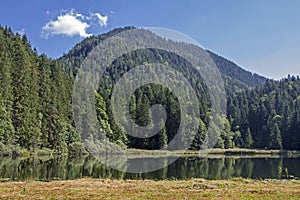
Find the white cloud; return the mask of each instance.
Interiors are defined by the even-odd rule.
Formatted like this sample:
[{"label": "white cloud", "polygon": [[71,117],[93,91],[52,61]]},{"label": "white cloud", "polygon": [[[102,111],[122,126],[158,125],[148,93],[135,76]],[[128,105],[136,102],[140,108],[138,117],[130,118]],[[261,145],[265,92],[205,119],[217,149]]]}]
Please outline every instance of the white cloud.
[{"label": "white cloud", "polygon": [[90,26],[86,23],[80,20],[75,16],[71,15],[71,13],[69,13],[65,15],[58,16],[57,20],[53,21],[52,20],[44,25],[42,28],[43,32],[43,36],[46,38],[50,35],[60,35],[73,36],[78,35],[82,37],[87,37],[91,35],[86,32],[86,29]]},{"label": "white cloud", "polygon": [[42,37],[47,38],[50,36],[57,35],[61,35],[70,36],[70,37],[78,35],[81,37],[88,37],[92,35],[93,34],[88,33],[87,30],[90,26],[96,26],[96,25],[92,22],[97,21],[97,26],[100,26],[100,27],[109,25],[108,24],[108,16],[104,16],[99,13],[91,13],[90,16],[86,16],[80,13],[78,13],[73,9],[69,10],[71,11],[59,15],[56,20],[51,20],[42,27]]},{"label": "white cloud", "polygon": [[22,36],[23,35],[25,35],[25,29],[23,27],[21,30],[17,31],[18,34]]},{"label": "white cloud", "polygon": [[94,15],[98,18],[99,22],[100,25],[103,26],[107,26],[108,24],[108,16],[103,16],[99,13],[94,13]]}]

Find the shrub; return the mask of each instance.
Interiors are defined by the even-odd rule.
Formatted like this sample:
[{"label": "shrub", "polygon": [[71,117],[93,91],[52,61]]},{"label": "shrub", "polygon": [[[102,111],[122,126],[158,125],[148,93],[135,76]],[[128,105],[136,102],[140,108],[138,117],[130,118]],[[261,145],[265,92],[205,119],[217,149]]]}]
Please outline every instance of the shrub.
[{"label": "shrub", "polygon": [[79,142],[76,142],[69,144],[68,149],[68,153],[72,155],[78,155],[87,154],[87,150],[86,152],[85,147],[83,143]]}]

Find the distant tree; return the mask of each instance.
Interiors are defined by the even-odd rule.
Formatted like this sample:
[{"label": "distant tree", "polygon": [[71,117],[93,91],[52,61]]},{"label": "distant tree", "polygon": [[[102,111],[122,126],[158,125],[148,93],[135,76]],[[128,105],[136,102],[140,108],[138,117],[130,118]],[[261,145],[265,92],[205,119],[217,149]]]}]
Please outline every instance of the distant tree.
[{"label": "distant tree", "polygon": [[282,142],[280,130],[278,124],[275,122],[273,127],[270,127],[269,143],[268,147],[271,149],[281,149],[282,147]]},{"label": "distant tree", "polygon": [[252,136],[251,132],[249,127],[248,126],[246,133],[245,134],[244,147],[247,148],[251,148],[253,143]]}]

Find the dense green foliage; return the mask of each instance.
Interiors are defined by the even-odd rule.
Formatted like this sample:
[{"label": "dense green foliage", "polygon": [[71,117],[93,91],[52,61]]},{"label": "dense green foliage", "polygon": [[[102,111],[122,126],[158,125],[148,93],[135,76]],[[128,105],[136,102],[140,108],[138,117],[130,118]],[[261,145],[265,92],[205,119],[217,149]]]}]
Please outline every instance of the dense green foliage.
[{"label": "dense green foliage", "polygon": [[[169,89],[160,85],[152,84],[145,85],[135,91],[130,100],[130,116],[138,125],[148,125],[150,121],[150,106],[160,104],[167,110],[167,117],[165,125],[158,134],[149,138],[139,139],[126,134],[123,128],[118,126],[114,120],[111,109],[111,97],[114,85],[128,71],[139,65],[146,65],[151,69],[151,63],[159,63],[170,66],[184,75],[191,84],[199,100],[200,117],[199,122],[199,129],[196,135],[188,136],[194,138],[190,149],[200,149],[204,141],[209,124],[218,135],[216,147],[223,148],[241,147],[248,148],[289,149],[300,149],[300,135],[298,131],[300,127],[300,81],[298,77],[289,77],[280,81],[273,81],[244,70],[233,63],[215,54],[208,52],[221,72],[224,80],[227,96],[227,116],[216,116],[224,125],[220,130],[210,117],[211,104],[206,85],[197,70],[189,63],[177,55],[162,50],[146,49],[128,53],[117,59],[108,67],[99,84],[95,97],[97,118],[103,131],[111,141],[123,147],[150,149],[156,149],[165,148],[169,142],[173,139],[179,128],[181,111],[178,99]],[[89,37],[78,44],[67,54],[58,60],[52,60],[43,55],[37,55],[36,51],[32,49],[27,40],[26,36],[15,35],[9,28],[0,28],[0,151],[10,152],[22,148],[33,151],[48,149],[60,152],[70,152],[74,153],[83,151],[83,145],[80,137],[74,126],[72,111],[71,96],[73,85],[73,81],[83,60],[93,48],[107,37],[132,28],[128,27],[123,29],[116,29],[106,34]],[[174,76],[169,76],[170,81],[181,86]],[[174,44],[188,46],[190,44],[174,43]],[[189,126],[185,125],[184,129],[188,132]],[[91,130],[93,125],[86,124]]]},{"label": "dense green foliage", "polygon": [[11,150],[22,148],[31,151],[35,151],[45,148],[54,150],[58,152],[67,152],[70,145],[76,142],[80,142],[80,137],[76,132],[73,126],[71,103],[71,98],[72,78],[66,73],[62,69],[58,62],[53,60],[48,59],[45,55],[38,56],[35,50],[32,50],[30,45],[27,40],[26,36],[15,35],[9,28],[0,28],[0,124],[0,145],[12,146]]},{"label": "dense green foliage", "polygon": [[[242,132],[242,137],[244,138],[244,142],[249,141],[244,144],[245,148],[251,143],[250,147],[274,149],[300,149],[299,118],[300,102],[300,82],[299,77],[293,77],[289,77],[281,80],[280,81],[268,80],[265,85],[257,87],[256,88],[238,92],[231,96],[228,96],[228,117],[232,125],[232,130]],[[250,130],[252,138],[249,138],[249,130]]]}]

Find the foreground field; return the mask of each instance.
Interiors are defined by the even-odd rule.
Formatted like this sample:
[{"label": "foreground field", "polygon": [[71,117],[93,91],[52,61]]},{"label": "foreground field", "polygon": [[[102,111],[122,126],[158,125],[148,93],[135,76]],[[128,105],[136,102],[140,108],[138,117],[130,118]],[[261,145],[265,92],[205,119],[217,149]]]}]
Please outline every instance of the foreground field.
[{"label": "foreground field", "polygon": [[86,178],[77,180],[45,182],[14,182],[0,183],[0,199],[201,199],[276,199],[300,199],[300,180],[257,180],[243,179],[221,180],[210,180],[198,179],[178,181],[172,180],[157,181],[147,180],[115,180],[93,179]]}]

